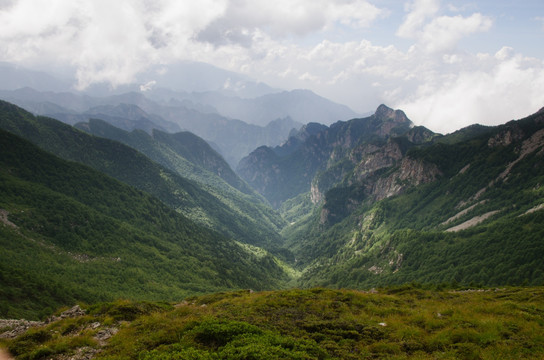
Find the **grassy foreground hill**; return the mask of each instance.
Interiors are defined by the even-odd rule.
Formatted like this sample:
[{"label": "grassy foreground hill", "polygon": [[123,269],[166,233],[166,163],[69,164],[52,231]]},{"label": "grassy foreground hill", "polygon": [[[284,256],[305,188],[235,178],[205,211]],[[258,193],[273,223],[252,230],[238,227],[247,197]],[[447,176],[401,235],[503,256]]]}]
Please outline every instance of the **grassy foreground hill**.
[{"label": "grassy foreground hill", "polygon": [[79,301],[92,302],[125,298],[145,300],[174,300],[188,295],[237,288],[271,289],[280,285],[285,274],[272,257],[199,225],[173,210],[154,197],[81,164],[63,160],[10,133],[0,130],[0,297],[0,318],[34,318],[42,316],[61,306]]},{"label": "grassy foreground hill", "polygon": [[88,355],[100,359],[335,359],[542,359],[544,355],[544,288],[517,288],[457,291],[445,290],[437,291],[423,290],[412,285],[370,291],[313,289],[254,293],[244,291],[223,293],[187,299],[180,303],[153,303],[121,301],[85,306],[86,314],[60,319],[33,329],[16,338],[2,342],[19,359],[64,359]]}]

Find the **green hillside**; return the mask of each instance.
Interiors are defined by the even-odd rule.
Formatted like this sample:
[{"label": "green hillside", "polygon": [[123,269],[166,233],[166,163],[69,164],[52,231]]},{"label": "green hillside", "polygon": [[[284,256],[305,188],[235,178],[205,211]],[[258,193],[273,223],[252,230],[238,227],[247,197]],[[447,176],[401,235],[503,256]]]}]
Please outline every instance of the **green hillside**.
[{"label": "green hillside", "polygon": [[[544,285],[544,211],[544,155],[544,113],[540,112],[525,119],[485,130],[479,128],[470,136],[470,129],[437,139],[436,144],[411,147],[401,161],[359,181],[342,182],[327,192],[323,204],[315,209],[310,217],[293,225],[285,231],[289,239],[290,248],[297,258],[300,269],[304,269],[299,286],[325,285],[336,287],[373,286],[411,282],[486,285],[523,284]],[[423,165],[436,170],[436,178],[416,186],[410,184],[410,178],[398,183],[401,174],[416,174]],[[400,193],[376,201],[376,190],[380,184],[389,184],[390,189],[403,189]]]},{"label": "green hillside", "polygon": [[274,258],[264,252],[257,255],[246,247],[192,222],[153,197],[83,165],[59,159],[16,136],[1,130],[0,135],[0,203],[1,212],[0,235],[1,248],[0,275],[0,317],[11,318],[42,316],[62,305],[72,304],[76,301],[94,302],[118,298],[124,298],[171,301],[192,294],[236,288],[264,289],[278,287],[286,277]]},{"label": "green hillside", "polygon": [[140,130],[129,132],[115,127],[101,120],[92,119],[87,123],[78,123],[76,127],[94,135],[121,142],[139,151],[150,159],[183,177],[198,182],[199,186],[218,200],[227,209],[231,212],[231,216],[238,219],[237,223],[244,228],[237,231],[236,236],[244,235],[244,242],[265,246],[269,249],[277,249],[281,243],[281,238],[278,233],[285,224],[282,218],[265,203],[266,201],[237,176],[224,159],[203,140],[194,134],[187,132],[171,134],[156,130],[149,134]]},{"label": "green hillside", "polygon": [[34,329],[12,340],[4,340],[6,347],[20,359],[63,358],[90,356],[99,359],[229,359],[435,359],[483,359],[487,360],[542,359],[544,355],[544,293],[542,288],[511,288],[459,291],[448,290],[430,291],[410,286],[370,291],[314,289],[253,293],[246,291],[222,293],[188,299],[177,304],[130,302],[123,301],[84,306],[85,314],[58,320]]},{"label": "green hillside", "polygon": [[0,127],[29,140],[44,149],[64,159],[75,161],[88,165],[119,180],[151,194],[184,215],[201,224],[242,242],[265,247],[273,251],[281,246],[281,238],[277,233],[284,221],[264,206],[255,205],[251,208],[246,201],[221,199],[211,194],[196,182],[187,179],[153,161],[134,149],[118,142],[90,135],[53,119],[45,117],[36,117],[22,109],[6,102],[0,102]]},{"label": "green hillside", "polygon": [[201,138],[189,132],[180,132],[173,134],[154,129],[150,134],[142,130],[125,131],[99,119],[91,119],[87,122],[75,124],[75,127],[94,135],[121,142],[138,150],[154,161],[168,168],[177,172],[182,176],[226,190],[230,188],[226,184],[244,194],[254,194],[253,190],[237,176],[224,159]]}]

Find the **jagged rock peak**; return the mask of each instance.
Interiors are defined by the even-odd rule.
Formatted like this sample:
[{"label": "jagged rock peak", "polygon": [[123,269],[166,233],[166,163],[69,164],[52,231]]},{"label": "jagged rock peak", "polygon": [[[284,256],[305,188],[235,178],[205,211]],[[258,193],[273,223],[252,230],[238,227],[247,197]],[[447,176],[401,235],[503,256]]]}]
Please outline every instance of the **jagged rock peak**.
[{"label": "jagged rock peak", "polygon": [[309,137],[327,129],[327,126],[319,123],[311,122],[302,126],[298,131],[294,132],[293,136],[295,136],[301,140],[305,140]]},{"label": "jagged rock peak", "polygon": [[410,122],[411,124],[411,121],[410,121],[402,110],[395,110],[390,108],[383,104],[381,104],[377,109],[374,115],[378,118],[385,120],[389,119],[399,123]]}]

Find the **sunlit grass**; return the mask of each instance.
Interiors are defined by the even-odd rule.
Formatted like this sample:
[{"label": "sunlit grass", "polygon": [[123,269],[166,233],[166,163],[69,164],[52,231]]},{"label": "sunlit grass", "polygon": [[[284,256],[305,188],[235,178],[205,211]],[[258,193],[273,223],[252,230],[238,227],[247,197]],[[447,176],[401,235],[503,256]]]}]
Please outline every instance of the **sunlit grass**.
[{"label": "sunlit grass", "polygon": [[375,293],[352,290],[333,290],[321,288],[302,290],[296,289],[267,292],[242,291],[218,293],[190,298],[173,306],[166,304],[119,302],[92,306],[88,315],[75,319],[67,319],[49,325],[44,329],[33,330],[27,335],[7,343],[9,347],[17,350],[20,358],[36,358],[44,354],[64,353],[69,354],[81,346],[98,347],[90,330],[79,331],[86,324],[98,321],[104,326],[116,326],[119,330],[97,356],[106,359],[364,359],[542,359],[544,355],[544,288],[521,288],[462,292],[425,290],[406,286],[401,288],[383,289]]}]

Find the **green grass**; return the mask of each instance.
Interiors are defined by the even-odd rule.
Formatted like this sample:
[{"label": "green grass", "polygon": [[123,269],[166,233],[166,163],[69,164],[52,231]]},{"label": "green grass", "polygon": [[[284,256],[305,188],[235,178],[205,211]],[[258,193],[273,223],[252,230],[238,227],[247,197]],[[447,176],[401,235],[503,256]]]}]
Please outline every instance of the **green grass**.
[{"label": "green grass", "polygon": [[[20,359],[31,359],[58,353],[71,354],[83,346],[102,349],[96,356],[102,359],[374,359],[541,359],[544,355],[544,288],[517,288],[466,290],[424,290],[416,286],[403,286],[392,288],[382,288],[375,292],[318,288],[303,290],[294,289],[280,291],[252,293],[245,291],[218,293],[206,296],[189,298],[173,307],[163,303],[133,303],[125,301],[88,307],[88,314],[79,318],[58,321],[4,343]],[[120,329],[102,348],[93,337],[99,329],[110,326]],[[87,325],[99,322],[101,327],[92,331]]]}]

